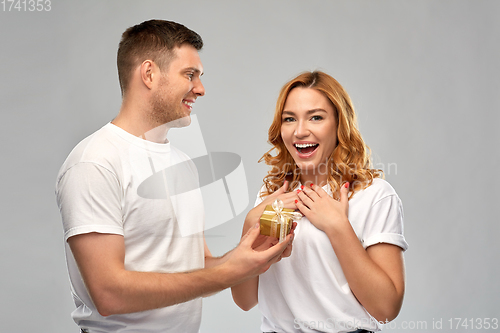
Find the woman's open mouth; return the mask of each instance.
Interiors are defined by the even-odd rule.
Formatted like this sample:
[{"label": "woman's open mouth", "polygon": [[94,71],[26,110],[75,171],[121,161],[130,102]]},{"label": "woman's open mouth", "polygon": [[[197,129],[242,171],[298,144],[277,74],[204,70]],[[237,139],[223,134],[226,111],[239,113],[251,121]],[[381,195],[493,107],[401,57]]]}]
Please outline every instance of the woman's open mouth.
[{"label": "woman's open mouth", "polygon": [[316,143],[295,143],[294,146],[300,155],[307,156],[311,155],[317,148],[320,145]]}]

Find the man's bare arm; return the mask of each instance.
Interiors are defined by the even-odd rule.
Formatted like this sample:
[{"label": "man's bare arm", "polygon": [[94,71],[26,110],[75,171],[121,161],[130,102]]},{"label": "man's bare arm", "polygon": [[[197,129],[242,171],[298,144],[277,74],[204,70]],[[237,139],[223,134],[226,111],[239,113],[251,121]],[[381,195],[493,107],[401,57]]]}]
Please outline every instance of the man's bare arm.
[{"label": "man's bare arm", "polygon": [[227,257],[211,267],[184,273],[162,273],[127,271],[124,266],[125,249],[123,236],[110,234],[91,233],[74,236],[67,239],[89,293],[99,313],[104,316],[142,311],[164,307],[188,301],[209,294],[214,293],[247,280],[264,272],[275,262],[279,260],[282,253],[290,241],[290,235],[283,244],[278,244],[265,251],[256,251],[252,249],[252,244],[259,234],[259,228],[252,228],[242,239],[240,243]]}]

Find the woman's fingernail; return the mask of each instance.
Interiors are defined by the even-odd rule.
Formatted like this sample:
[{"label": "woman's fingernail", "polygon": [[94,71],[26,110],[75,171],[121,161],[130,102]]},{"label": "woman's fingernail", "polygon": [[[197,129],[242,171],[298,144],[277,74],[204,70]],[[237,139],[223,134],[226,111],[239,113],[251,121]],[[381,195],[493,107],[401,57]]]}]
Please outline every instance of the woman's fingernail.
[{"label": "woman's fingernail", "polygon": [[345,188],[348,188],[349,186],[349,182],[346,182],[344,185]]},{"label": "woman's fingernail", "polygon": [[295,200],[295,203],[298,203],[298,200]]},{"label": "woman's fingernail", "polygon": [[310,186],[313,187],[314,184],[312,182]]},{"label": "woman's fingernail", "polygon": [[301,189],[305,188],[304,187],[304,185],[301,185]]},{"label": "woman's fingernail", "polygon": [[297,193],[300,193],[302,191],[298,190],[297,189]]}]

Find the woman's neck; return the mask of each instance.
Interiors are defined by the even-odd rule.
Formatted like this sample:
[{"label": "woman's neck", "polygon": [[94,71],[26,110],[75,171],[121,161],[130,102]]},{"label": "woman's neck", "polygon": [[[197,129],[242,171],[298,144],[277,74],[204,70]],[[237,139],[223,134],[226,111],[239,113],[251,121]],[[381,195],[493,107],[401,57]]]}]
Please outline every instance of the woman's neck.
[{"label": "woman's neck", "polygon": [[320,173],[312,171],[307,172],[306,170],[305,172],[301,172],[300,178],[300,182],[304,185],[306,186],[310,186],[310,184],[314,184],[316,185],[323,186],[327,184],[328,176],[327,174]]}]

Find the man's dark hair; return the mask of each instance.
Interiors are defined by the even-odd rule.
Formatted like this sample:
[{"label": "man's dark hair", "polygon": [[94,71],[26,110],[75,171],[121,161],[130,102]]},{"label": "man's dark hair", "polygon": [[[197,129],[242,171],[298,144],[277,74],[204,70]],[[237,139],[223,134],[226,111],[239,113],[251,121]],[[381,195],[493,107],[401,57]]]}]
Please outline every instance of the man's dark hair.
[{"label": "man's dark hair", "polygon": [[119,79],[122,95],[126,93],[133,69],[147,59],[152,60],[162,69],[167,67],[173,55],[173,49],[187,43],[199,51],[203,46],[203,40],[197,33],[178,23],[169,21],[159,20],[149,20],[129,28],[123,33],[119,46],[117,56],[117,63]]}]

